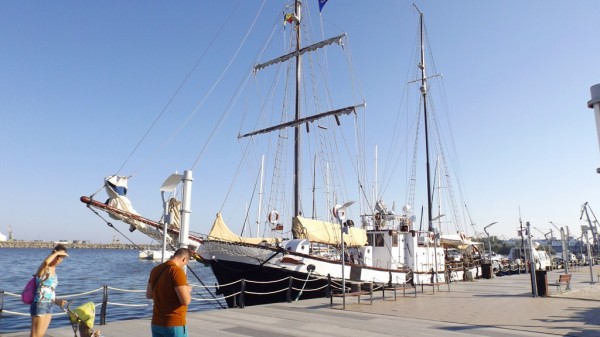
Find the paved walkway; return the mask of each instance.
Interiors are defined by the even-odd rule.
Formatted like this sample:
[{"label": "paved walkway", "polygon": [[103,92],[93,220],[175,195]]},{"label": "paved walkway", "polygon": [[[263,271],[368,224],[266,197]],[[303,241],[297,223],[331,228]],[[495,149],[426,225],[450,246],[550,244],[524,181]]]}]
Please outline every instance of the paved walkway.
[{"label": "paved walkway", "polygon": [[[234,309],[190,313],[188,317],[189,336],[244,336],[269,337],[322,335],[351,337],[356,336],[488,336],[492,337],[509,336],[600,336],[600,285],[591,284],[589,267],[583,267],[572,272],[571,291],[558,294],[555,286],[549,288],[549,297],[532,297],[529,275],[516,275],[451,284],[450,291],[444,286],[433,294],[431,287],[427,287],[415,297],[408,294],[404,298],[401,293],[396,302],[392,294],[386,291],[386,298],[382,299],[381,292],[376,292],[372,305],[365,296],[358,305],[356,298],[346,298],[346,310],[341,309],[341,298],[334,298],[334,307],[330,308],[328,299],[318,299]],[[124,336],[150,336],[149,319],[110,322],[104,326],[97,326],[105,337]],[[46,337],[70,337],[74,334],[70,327],[49,330]],[[548,282],[557,281],[560,271],[552,271],[548,273]],[[2,337],[28,337],[28,332],[2,334]],[[600,270],[600,266],[595,266],[593,273],[595,280]]]}]

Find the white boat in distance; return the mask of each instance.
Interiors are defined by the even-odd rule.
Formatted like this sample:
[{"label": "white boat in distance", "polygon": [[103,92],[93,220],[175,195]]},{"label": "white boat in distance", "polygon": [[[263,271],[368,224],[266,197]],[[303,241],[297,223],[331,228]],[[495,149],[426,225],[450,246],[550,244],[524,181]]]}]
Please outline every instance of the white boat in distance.
[{"label": "white boat in distance", "polygon": [[[159,262],[163,261],[163,255],[162,250],[140,250],[139,253],[139,259],[144,260],[151,260]],[[175,251],[167,251],[164,260],[166,260],[172,256],[174,252]]]}]

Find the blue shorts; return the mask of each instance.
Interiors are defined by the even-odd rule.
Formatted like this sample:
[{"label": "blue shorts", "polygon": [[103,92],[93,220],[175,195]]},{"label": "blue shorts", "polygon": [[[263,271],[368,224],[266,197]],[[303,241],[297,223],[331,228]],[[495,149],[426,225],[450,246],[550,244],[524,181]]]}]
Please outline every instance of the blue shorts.
[{"label": "blue shorts", "polygon": [[188,335],[186,326],[181,326],[165,327],[157,325],[151,325],[152,337],[187,337]]},{"label": "blue shorts", "polygon": [[33,302],[30,306],[30,312],[31,316],[42,316],[48,314],[52,314],[52,302]]}]

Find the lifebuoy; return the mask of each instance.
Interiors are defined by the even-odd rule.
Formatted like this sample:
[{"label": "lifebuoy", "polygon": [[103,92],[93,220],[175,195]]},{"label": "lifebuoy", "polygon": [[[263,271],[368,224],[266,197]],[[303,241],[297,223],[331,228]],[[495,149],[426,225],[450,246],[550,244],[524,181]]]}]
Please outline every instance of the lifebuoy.
[{"label": "lifebuoy", "polygon": [[273,224],[277,222],[279,219],[279,213],[276,211],[274,210],[270,212],[268,216],[268,221]]},{"label": "lifebuoy", "polygon": [[345,209],[340,209],[340,207],[341,206],[337,205],[333,207],[332,212],[334,218],[338,220],[340,220],[341,217],[343,221],[345,218]]}]

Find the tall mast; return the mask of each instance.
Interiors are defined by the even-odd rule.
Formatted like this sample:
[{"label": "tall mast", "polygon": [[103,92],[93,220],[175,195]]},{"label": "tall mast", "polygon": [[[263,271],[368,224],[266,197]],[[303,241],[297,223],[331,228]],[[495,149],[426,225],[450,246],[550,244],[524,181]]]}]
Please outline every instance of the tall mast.
[{"label": "tall mast", "polygon": [[432,201],[431,184],[430,171],[429,148],[428,118],[427,113],[427,83],[425,62],[424,49],[424,28],[423,15],[415,5],[420,16],[420,43],[421,58],[419,66],[421,70],[421,85],[420,89],[423,101],[424,117],[425,142],[426,150],[426,163],[427,185],[428,221],[428,230],[433,231],[432,216]]},{"label": "tall mast", "polygon": [[264,169],[264,165],[265,155],[263,154],[261,159],[260,180],[259,199],[258,206],[258,210],[256,224],[257,225],[256,232],[256,237],[260,236],[260,221],[261,221],[260,217],[262,210],[263,188]]},{"label": "tall mast", "polygon": [[295,11],[293,21],[295,21],[296,37],[296,46],[295,51],[263,63],[257,64],[253,67],[255,71],[265,68],[272,65],[294,59],[296,62],[295,115],[293,120],[273,126],[243,134],[238,135],[238,138],[242,138],[275,131],[287,128],[294,128],[294,191],[293,217],[297,216],[301,214],[301,201],[300,197],[301,181],[301,129],[302,124],[306,124],[308,131],[308,124],[325,117],[334,116],[337,120],[339,116],[352,113],[356,113],[356,108],[363,107],[367,104],[365,103],[353,105],[338,109],[319,113],[309,116],[301,117],[300,97],[301,83],[301,55],[307,52],[311,52],[334,43],[342,44],[342,40],[346,34],[339,35],[305,47],[301,48],[301,34],[300,29],[301,19],[301,0],[295,0]]},{"label": "tall mast", "polygon": [[[300,167],[301,151],[300,147],[301,139],[300,126],[299,124],[294,127],[294,131],[295,136],[294,153],[294,217],[300,215],[300,192],[301,176]],[[300,120],[300,92],[301,70],[301,56],[299,52],[296,56],[296,86],[295,109],[295,120]],[[296,30],[296,51],[298,52],[301,47],[301,34],[300,30],[301,14],[301,0],[295,0]]]}]

